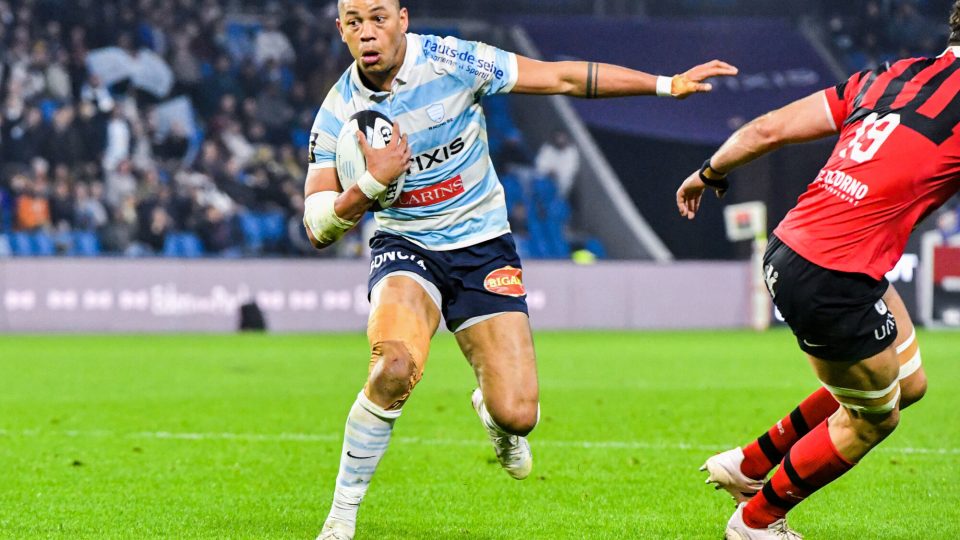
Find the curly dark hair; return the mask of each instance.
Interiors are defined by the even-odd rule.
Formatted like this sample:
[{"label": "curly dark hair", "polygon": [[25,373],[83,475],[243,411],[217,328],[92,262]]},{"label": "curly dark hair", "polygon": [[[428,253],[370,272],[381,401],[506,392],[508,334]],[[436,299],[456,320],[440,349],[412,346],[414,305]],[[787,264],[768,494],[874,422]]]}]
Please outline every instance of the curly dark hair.
[{"label": "curly dark hair", "polygon": [[956,0],[953,5],[949,19],[950,33],[949,42],[951,45],[960,44],[960,0]]}]

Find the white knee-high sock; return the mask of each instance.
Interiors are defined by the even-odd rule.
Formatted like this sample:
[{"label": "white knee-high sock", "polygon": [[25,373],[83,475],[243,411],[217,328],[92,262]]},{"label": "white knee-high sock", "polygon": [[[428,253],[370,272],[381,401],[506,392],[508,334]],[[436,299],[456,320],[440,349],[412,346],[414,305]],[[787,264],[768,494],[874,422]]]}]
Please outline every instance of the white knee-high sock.
[{"label": "white knee-high sock", "polygon": [[333,519],[355,527],[357,512],[379,462],[388,447],[394,422],[401,415],[401,410],[388,411],[370,401],[361,390],[351,409],[347,419],[341,458],[332,507],[328,519]]}]

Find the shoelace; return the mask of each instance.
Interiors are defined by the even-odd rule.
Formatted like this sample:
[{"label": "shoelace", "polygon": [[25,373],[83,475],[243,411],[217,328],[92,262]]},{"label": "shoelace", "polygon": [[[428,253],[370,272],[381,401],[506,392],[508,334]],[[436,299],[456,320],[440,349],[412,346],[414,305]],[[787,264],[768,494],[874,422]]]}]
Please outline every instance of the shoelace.
[{"label": "shoelace", "polygon": [[506,451],[508,457],[515,458],[522,454],[518,438],[512,435],[499,437],[496,438],[496,445],[499,450]]}]

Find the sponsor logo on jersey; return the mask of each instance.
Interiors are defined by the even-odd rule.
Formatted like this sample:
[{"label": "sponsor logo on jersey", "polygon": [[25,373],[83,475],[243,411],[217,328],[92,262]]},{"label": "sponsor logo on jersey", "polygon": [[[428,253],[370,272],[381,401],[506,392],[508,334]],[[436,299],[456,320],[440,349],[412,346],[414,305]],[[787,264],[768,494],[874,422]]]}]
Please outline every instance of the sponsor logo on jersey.
[{"label": "sponsor logo on jersey", "polygon": [[882,341],[895,332],[896,328],[895,320],[892,313],[888,312],[886,314],[887,317],[885,322],[878,328],[874,332],[874,336],[877,341]]},{"label": "sponsor logo on jersey", "polygon": [[465,71],[486,80],[492,76],[498,79],[503,79],[507,74],[492,61],[481,58],[466,50],[462,51],[438,41],[424,40],[423,45],[423,51],[425,55],[437,61],[452,65],[457,64]]},{"label": "sponsor logo on jersey", "polygon": [[417,174],[438,166],[444,163],[464,150],[465,144],[462,137],[458,137],[446,145],[429,150],[410,159],[410,166],[408,170],[408,174]]},{"label": "sponsor logo on jersey", "polygon": [[484,288],[493,293],[507,296],[520,297],[526,294],[524,286],[522,282],[522,269],[516,268],[511,266],[507,266],[490,272],[484,279]]},{"label": "sponsor logo on jersey", "polygon": [[779,277],[779,273],[774,268],[771,264],[767,264],[764,270],[764,280],[770,294],[773,299],[776,295],[775,290],[775,286],[777,282]]},{"label": "sponsor logo on jersey", "polygon": [[861,182],[843,171],[837,171],[822,169],[818,175],[814,183],[843,200],[856,206],[868,195],[869,190],[869,186]]},{"label": "sponsor logo on jersey", "polygon": [[458,175],[454,177],[430,186],[407,192],[402,193],[399,199],[392,207],[406,208],[421,207],[437,204],[451,199],[465,192],[462,177]]}]

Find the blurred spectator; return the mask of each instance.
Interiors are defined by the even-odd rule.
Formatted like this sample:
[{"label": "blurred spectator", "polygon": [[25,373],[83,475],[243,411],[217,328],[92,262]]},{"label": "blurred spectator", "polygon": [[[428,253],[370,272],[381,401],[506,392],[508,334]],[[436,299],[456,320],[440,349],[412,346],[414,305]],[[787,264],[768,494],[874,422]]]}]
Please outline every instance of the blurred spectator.
[{"label": "blurred spectator", "polygon": [[567,198],[579,169],[580,163],[580,154],[578,148],[571,142],[567,133],[562,130],[557,130],[552,134],[551,139],[543,144],[537,154],[535,166],[538,173],[549,177],[555,181],[559,193],[563,198]]},{"label": "blurred spectator", "polygon": [[207,252],[218,254],[222,254],[238,246],[237,232],[231,220],[216,206],[207,206],[198,221],[197,233]]},{"label": "blurred spectator", "polygon": [[166,235],[173,231],[172,226],[172,221],[166,210],[161,205],[154,205],[149,211],[146,222],[146,226],[141,226],[138,231],[137,239],[149,252],[156,253],[162,252]]},{"label": "blurred spectator", "polygon": [[270,60],[275,60],[281,63],[291,63],[295,58],[294,50],[289,40],[283,33],[278,30],[278,21],[273,17],[269,17],[267,20],[263,30],[257,35],[255,42],[255,61],[257,65],[261,66],[265,64]]},{"label": "blurred spectator", "polygon": [[51,224],[49,201],[46,192],[46,182],[30,182],[25,176],[17,176],[12,183],[16,199],[16,230],[23,231],[33,231],[48,228]]},{"label": "blurred spectator", "polygon": [[106,146],[103,157],[103,168],[106,170],[112,170],[121,162],[130,158],[131,142],[132,136],[129,124],[121,108],[116,107],[107,125],[106,138]]},{"label": "blurred spectator", "polygon": [[75,228],[76,215],[74,209],[74,198],[72,192],[65,165],[60,165],[57,169],[58,174],[55,175],[53,191],[49,200],[49,205],[50,219],[53,227],[59,231],[68,232]]},{"label": "blurred spectator", "polygon": [[942,52],[946,44],[948,27],[943,23],[949,8],[946,3],[921,0],[867,0],[858,2],[824,2],[829,38],[834,49],[848,72],[875,68],[883,63],[910,56],[934,56]]},{"label": "blurred spectator", "polygon": [[103,191],[102,184],[98,182],[89,185],[81,183],[76,185],[75,191],[76,203],[75,207],[77,228],[81,230],[92,231],[97,231],[107,224],[108,220],[108,214],[102,198]]},{"label": "blurred spectator", "polygon": [[510,135],[504,140],[499,153],[498,153],[495,166],[497,170],[505,173],[516,167],[528,167],[532,164],[523,144],[523,140],[518,132]]}]

